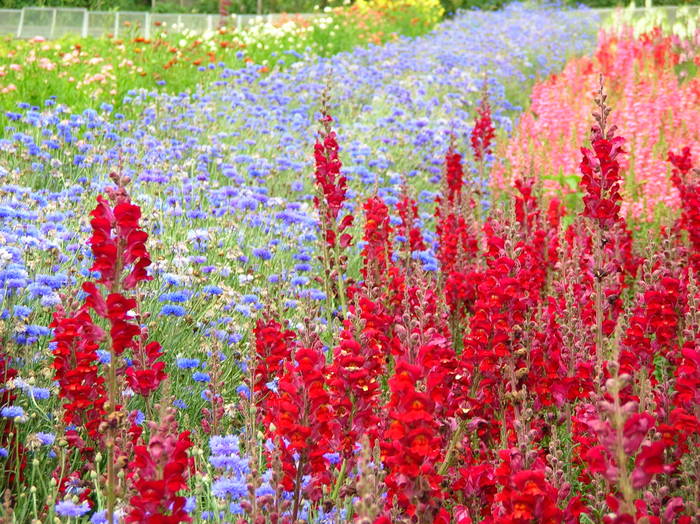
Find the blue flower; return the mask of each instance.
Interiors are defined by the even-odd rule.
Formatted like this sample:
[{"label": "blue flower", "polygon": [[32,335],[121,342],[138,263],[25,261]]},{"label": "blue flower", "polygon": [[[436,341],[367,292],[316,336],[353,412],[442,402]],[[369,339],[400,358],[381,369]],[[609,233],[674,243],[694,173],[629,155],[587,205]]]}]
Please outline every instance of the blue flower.
[{"label": "blue flower", "polygon": [[193,369],[199,367],[201,360],[194,358],[177,358],[176,363],[177,367],[181,369]]},{"label": "blue flower", "polygon": [[195,381],[205,383],[210,381],[210,374],[198,371],[193,373],[192,377]]},{"label": "blue flower", "polygon": [[268,249],[262,248],[256,248],[252,250],[253,255],[261,259],[262,260],[269,260],[272,258],[272,254]]},{"label": "blue flower", "polygon": [[340,463],[341,458],[339,453],[327,453],[323,455],[328,461],[329,461],[331,465],[335,465],[339,463]]},{"label": "blue flower", "polygon": [[51,433],[47,433],[39,432],[35,435],[41,443],[48,446],[53,444],[55,440],[55,434]]},{"label": "blue flower", "polygon": [[159,301],[163,302],[170,301],[168,302],[182,303],[186,302],[189,298],[189,294],[184,291],[175,291],[177,292],[164,293],[159,297]]},{"label": "blue flower", "polygon": [[212,493],[219,498],[225,498],[230,497],[234,499],[239,499],[247,494],[247,483],[245,479],[235,478],[228,478],[224,477],[217,480],[212,484]]},{"label": "blue flower", "polygon": [[236,391],[238,394],[243,395],[246,399],[250,399],[250,388],[246,385],[242,384],[242,385],[237,386]]},{"label": "blue flower", "polygon": [[29,386],[25,391],[26,394],[36,400],[47,400],[50,396],[50,391],[45,388],[40,388]]},{"label": "blue flower", "polygon": [[25,413],[22,407],[18,406],[8,406],[0,409],[0,416],[4,417],[9,418],[23,417]]},{"label": "blue flower", "polygon": [[56,513],[60,516],[67,517],[79,517],[90,511],[90,507],[86,501],[81,504],[77,504],[70,500],[65,500],[60,502],[55,505],[55,509]]},{"label": "blue flower", "polygon": [[28,307],[19,305],[18,305],[13,308],[13,316],[19,318],[25,319],[26,318],[32,313],[32,309]]},{"label": "blue flower", "polygon": [[185,315],[187,311],[184,307],[170,304],[166,304],[161,308],[160,315],[181,317]]}]

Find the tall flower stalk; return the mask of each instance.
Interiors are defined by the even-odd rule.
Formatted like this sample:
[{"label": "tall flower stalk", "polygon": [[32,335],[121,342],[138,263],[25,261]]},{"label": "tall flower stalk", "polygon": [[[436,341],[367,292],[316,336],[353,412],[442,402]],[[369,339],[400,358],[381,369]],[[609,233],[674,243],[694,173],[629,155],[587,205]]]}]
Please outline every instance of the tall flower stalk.
[{"label": "tall flower stalk", "polygon": [[328,291],[334,292],[340,302],[343,313],[347,313],[347,302],[344,278],[344,258],[341,252],[352,243],[352,236],[346,231],[353,223],[353,215],[347,214],[339,221],[342,208],[347,196],[347,180],[340,172],[342,165],[338,155],[339,149],[335,132],[331,129],[332,117],[324,112],[321,119],[321,128],[318,140],[315,145],[314,154],[316,166],[315,175],[317,194],[313,199],[320,218],[323,238],[321,240],[325,272],[324,279]]},{"label": "tall flower stalk", "polygon": [[580,166],[582,174],[581,184],[585,192],[583,199],[584,207],[582,215],[591,221],[593,232],[593,266],[596,324],[596,363],[600,370],[604,357],[604,334],[603,330],[604,298],[603,284],[607,274],[605,255],[605,246],[608,241],[607,234],[620,219],[619,215],[621,199],[619,191],[621,182],[619,158],[623,153],[624,138],[615,135],[616,126],[608,126],[608,120],[611,110],[607,105],[602,76],[599,90],[594,100],[598,110],[593,113],[595,123],[591,130],[591,149],[581,148],[583,156]]}]

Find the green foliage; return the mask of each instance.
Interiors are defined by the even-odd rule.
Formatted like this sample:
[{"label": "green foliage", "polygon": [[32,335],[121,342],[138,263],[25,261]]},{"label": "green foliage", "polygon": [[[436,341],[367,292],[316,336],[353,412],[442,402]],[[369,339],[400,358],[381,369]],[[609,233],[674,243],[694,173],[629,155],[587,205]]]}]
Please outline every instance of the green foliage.
[{"label": "green foliage", "polygon": [[[16,9],[24,7],[59,7],[82,8],[101,11],[138,11],[151,10],[158,13],[219,13],[219,0],[187,0],[182,2],[178,0],[156,0],[155,5],[152,6],[151,0],[0,0],[0,8]],[[342,0],[261,0],[260,4],[263,14],[285,12],[312,12],[317,8],[334,7],[342,5]],[[258,5],[258,0],[232,0],[228,9],[230,13],[249,14],[257,13]]]}]

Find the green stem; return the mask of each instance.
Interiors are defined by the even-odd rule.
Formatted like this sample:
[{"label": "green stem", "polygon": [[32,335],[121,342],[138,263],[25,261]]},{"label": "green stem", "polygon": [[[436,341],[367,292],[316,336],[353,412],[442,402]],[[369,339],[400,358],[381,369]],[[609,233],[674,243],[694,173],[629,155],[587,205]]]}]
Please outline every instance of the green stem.
[{"label": "green stem", "polygon": [[334,504],[337,503],[338,493],[339,495],[340,488],[345,478],[347,464],[347,460],[343,458],[343,460],[339,474],[334,487],[332,493],[331,497]]},{"label": "green stem", "polygon": [[438,474],[442,476],[446,474],[451,462],[457,445],[461,440],[463,436],[464,432],[466,428],[466,420],[461,420],[455,432],[452,437],[447,451],[444,460],[438,469]]}]

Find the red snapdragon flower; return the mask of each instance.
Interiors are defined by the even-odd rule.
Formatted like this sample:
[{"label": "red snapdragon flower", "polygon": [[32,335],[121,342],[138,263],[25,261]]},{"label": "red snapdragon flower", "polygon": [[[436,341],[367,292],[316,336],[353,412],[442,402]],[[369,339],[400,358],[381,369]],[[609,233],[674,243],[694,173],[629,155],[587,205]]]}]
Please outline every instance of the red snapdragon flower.
[{"label": "red snapdragon flower", "polygon": [[387,488],[387,505],[396,497],[400,507],[410,515],[420,514],[422,518],[436,518],[440,515],[442,494],[440,488],[441,477],[437,472],[437,467],[442,455],[442,445],[434,410],[435,404],[428,394],[417,390],[416,386],[421,376],[421,367],[408,363],[404,358],[397,360],[395,374],[389,380],[391,396],[388,406],[388,418],[381,445],[382,459],[387,471],[385,481]]},{"label": "red snapdragon flower", "polygon": [[365,215],[364,239],[365,244],[362,250],[363,266],[361,272],[368,285],[375,286],[381,285],[386,279],[389,266],[392,264],[392,249],[391,240],[393,229],[390,224],[388,208],[380,197],[373,197],[366,200],[364,205]]},{"label": "red snapdragon flower", "polygon": [[107,397],[103,376],[99,375],[97,351],[104,337],[104,332],[94,324],[88,312],[82,309],[73,317],[66,316],[61,309],[54,314],[54,319],[50,326],[54,331],[53,367],[55,371],[55,379],[59,385],[58,397],[64,400],[64,423],[86,428],[89,437],[97,442],[99,436],[98,429],[106,413],[104,407]]},{"label": "red snapdragon flower", "polygon": [[474,157],[477,162],[482,162],[486,156],[491,153],[491,145],[495,135],[495,131],[491,117],[491,108],[486,98],[484,96],[477,110],[477,117],[470,138]]},{"label": "red snapdragon flower", "polygon": [[445,175],[448,193],[448,201],[452,203],[455,199],[459,201],[461,197],[464,175],[461,162],[462,158],[461,156],[451,145],[445,156]]},{"label": "red snapdragon flower", "polygon": [[424,251],[426,247],[421,230],[416,224],[419,217],[418,208],[416,201],[408,196],[404,196],[396,205],[399,217],[401,222],[396,229],[396,235],[405,238],[407,243],[407,252],[410,257],[411,252],[420,251]]},{"label": "red snapdragon flower", "polygon": [[172,428],[175,427],[172,415],[167,415],[151,437],[148,443],[136,446],[134,450],[135,457],[129,465],[129,472],[128,476],[135,493],[129,500],[129,509],[125,519],[125,523],[152,524],[177,524],[183,522],[191,522],[191,518],[185,510],[186,498],[179,493],[186,488],[192,461],[187,455],[187,451],[192,445],[188,431],[179,434],[171,433]]},{"label": "red snapdragon flower", "polygon": [[335,132],[330,129],[332,118],[328,115],[324,115],[321,121],[325,129],[321,136],[321,142],[317,141],[314,148],[314,156],[316,164],[315,179],[320,196],[314,196],[314,204],[319,212],[324,235],[324,240],[331,249],[335,248],[337,241],[342,248],[350,245],[352,239],[350,234],[342,232],[352,225],[353,216],[348,214],[338,223],[340,212],[347,197],[347,179],[340,172],[342,166],[338,153],[339,149]]},{"label": "red snapdragon flower", "polygon": [[668,153],[668,159],[673,166],[672,181],[680,196],[682,210],[680,219],[676,222],[676,229],[686,231],[688,236],[691,263],[695,271],[700,271],[700,170],[694,169],[690,148],[684,147],[680,154]]},{"label": "red snapdragon flower", "polygon": [[[140,208],[129,201],[128,197],[120,193],[113,209],[103,197],[98,197],[98,205],[92,212],[91,226],[93,230],[93,236],[88,240],[96,260],[90,270],[100,272],[99,283],[103,284],[111,291],[116,284],[124,289],[133,289],[139,282],[153,279],[146,274],[146,269],[151,263],[150,257],[145,247],[148,236],[139,226],[139,220],[141,215]],[[131,265],[131,271],[120,281],[122,270]]]},{"label": "red snapdragon flower", "polygon": [[167,378],[165,371],[165,362],[160,360],[163,355],[161,345],[155,341],[146,343],[143,339],[139,344],[131,366],[126,369],[125,373],[127,383],[131,389],[140,395],[147,397],[152,393],[157,390],[163,380]]},{"label": "red snapdragon flower", "polygon": [[265,384],[281,374],[285,360],[290,358],[292,348],[295,342],[296,334],[290,330],[283,330],[281,325],[273,319],[264,320],[258,319],[254,330],[257,362],[254,374],[254,389],[256,393],[266,391]]},{"label": "red snapdragon flower", "polygon": [[333,350],[333,362],[329,368],[328,383],[334,412],[340,426],[341,449],[349,460],[352,456],[357,442],[362,435],[367,436],[372,447],[379,435],[381,421],[379,415],[380,409],[381,381],[386,369],[386,361],[387,351],[391,345],[388,334],[391,329],[393,318],[380,303],[373,301],[361,294],[356,300],[356,304],[350,308],[350,317],[344,321],[344,328],[340,334],[340,342]]},{"label": "red snapdragon flower", "polygon": [[[295,350],[293,361],[285,360],[276,389],[263,399],[261,407],[268,437],[281,447],[284,476],[282,483],[286,491],[295,491],[300,497],[302,492],[301,486],[296,484],[302,475],[311,475],[311,482],[304,491],[311,500],[316,501],[322,494],[321,488],[329,484],[332,478],[330,464],[327,454],[336,450],[334,443],[337,439],[338,425],[326,386],[326,371],[325,358],[320,350],[316,348],[300,347]],[[295,501],[296,512],[299,507],[300,498]],[[298,461],[294,459],[293,454],[298,454]]]},{"label": "red snapdragon flower", "polygon": [[599,111],[596,115],[596,123],[591,129],[591,149],[581,147],[583,156],[580,166],[582,175],[581,184],[585,191],[583,199],[584,205],[583,215],[596,221],[599,228],[607,230],[620,219],[619,215],[621,199],[620,190],[620,184],[621,180],[619,158],[624,152],[622,148],[625,141],[621,136],[615,136],[616,126],[606,129],[607,120],[610,110],[605,103],[606,96],[601,85],[601,89],[596,100]]}]

